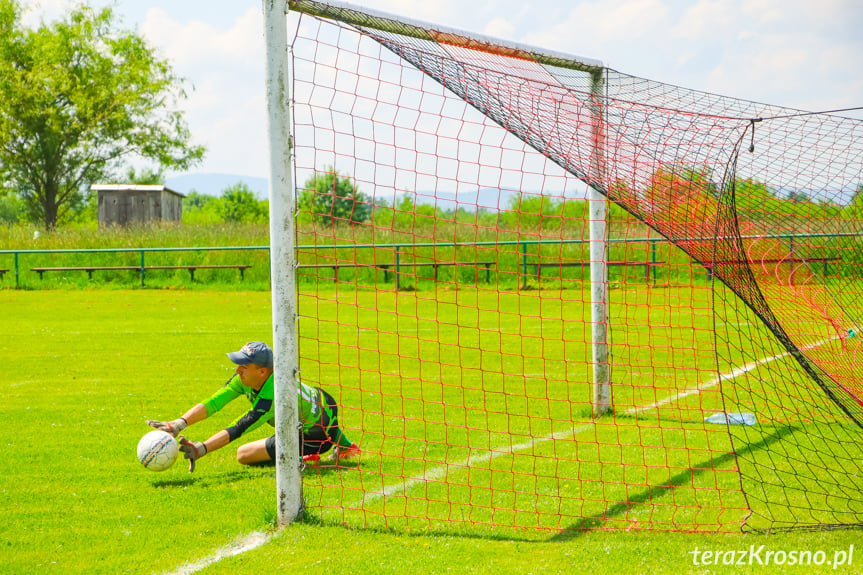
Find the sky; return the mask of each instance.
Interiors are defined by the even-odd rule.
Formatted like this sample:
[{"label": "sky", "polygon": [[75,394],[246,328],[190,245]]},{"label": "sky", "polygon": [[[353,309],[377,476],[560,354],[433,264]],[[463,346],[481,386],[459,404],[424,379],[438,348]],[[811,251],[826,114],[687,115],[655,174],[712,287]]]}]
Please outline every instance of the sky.
[{"label": "sky", "polygon": [[[810,111],[863,107],[863,34],[858,33],[863,20],[863,1],[854,0],[474,0],[467,11],[462,0],[356,0],[351,3],[414,19],[596,60],[627,74],[719,94]],[[92,6],[113,6],[121,28],[139,31],[186,82],[185,114],[195,143],[208,147],[204,161],[190,170],[189,174],[231,174],[266,179],[268,172],[265,77],[262,0],[88,0]],[[23,0],[28,25],[55,18],[76,2],[68,0]],[[863,111],[842,114],[863,119]]]}]

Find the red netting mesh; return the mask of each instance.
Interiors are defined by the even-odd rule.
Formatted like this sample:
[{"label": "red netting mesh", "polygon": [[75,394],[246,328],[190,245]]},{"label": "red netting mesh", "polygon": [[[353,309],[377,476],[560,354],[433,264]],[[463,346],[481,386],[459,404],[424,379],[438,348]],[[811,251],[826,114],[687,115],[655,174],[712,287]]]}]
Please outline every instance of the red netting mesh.
[{"label": "red netting mesh", "polygon": [[[501,49],[392,21],[386,23],[358,12],[332,9],[326,14],[352,23],[294,15],[292,110],[297,197],[298,299],[301,380],[331,390],[340,401],[340,423],[364,450],[359,466],[321,465],[303,481],[308,508],[323,519],[355,525],[412,528],[457,524],[558,530],[604,528],[728,531],[860,525],[861,517],[861,417],[859,236],[863,194],[863,122],[722,97],[511,49]],[[592,373],[589,208],[585,183],[607,197],[607,306],[613,414],[591,418]],[[713,424],[705,419],[720,412],[753,414],[756,425]],[[315,12],[325,9],[310,2],[294,2]]]}]

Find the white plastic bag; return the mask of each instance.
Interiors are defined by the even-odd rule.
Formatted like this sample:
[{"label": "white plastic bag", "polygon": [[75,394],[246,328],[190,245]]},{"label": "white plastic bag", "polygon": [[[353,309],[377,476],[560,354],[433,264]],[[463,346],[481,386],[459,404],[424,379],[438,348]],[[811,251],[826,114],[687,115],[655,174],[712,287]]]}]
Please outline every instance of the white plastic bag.
[{"label": "white plastic bag", "polygon": [[705,418],[705,422],[715,424],[742,425],[752,426],[756,424],[756,419],[754,413],[742,412],[719,412]]}]

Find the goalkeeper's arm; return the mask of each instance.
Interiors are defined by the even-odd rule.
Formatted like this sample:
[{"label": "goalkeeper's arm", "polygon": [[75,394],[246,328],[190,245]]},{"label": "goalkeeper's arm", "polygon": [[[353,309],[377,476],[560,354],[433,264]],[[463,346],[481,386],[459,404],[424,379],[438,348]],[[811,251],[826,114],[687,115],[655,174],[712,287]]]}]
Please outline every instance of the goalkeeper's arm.
[{"label": "goalkeeper's arm", "polygon": [[224,430],[217,433],[204,442],[193,442],[182,436],[179,437],[180,451],[184,453],[184,458],[190,461],[189,473],[193,472],[196,465],[196,461],[205,455],[223,447],[227,445],[231,440],[227,430]]}]

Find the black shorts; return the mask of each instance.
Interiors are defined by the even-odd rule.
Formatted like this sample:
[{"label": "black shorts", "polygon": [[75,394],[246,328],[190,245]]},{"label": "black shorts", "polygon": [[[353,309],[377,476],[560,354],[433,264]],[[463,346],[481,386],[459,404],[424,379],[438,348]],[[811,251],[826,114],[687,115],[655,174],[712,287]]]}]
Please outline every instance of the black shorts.
[{"label": "black shorts", "polygon": [[[323,399],[330,408],[332,419],[323,409],[321,420],[305,433],[300,433],[300,456],[325,453],[331,449],[334,444],[333,438],[338,438],[339,434],[337,415],[337,405],[333,397],[324,390],[321,390]],[[265,444],[267,452],[271,459],[275,461],[276,457],[275,450],[275,434],[267,439]]]}]

